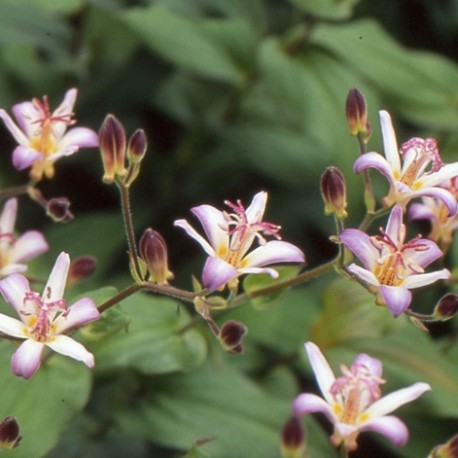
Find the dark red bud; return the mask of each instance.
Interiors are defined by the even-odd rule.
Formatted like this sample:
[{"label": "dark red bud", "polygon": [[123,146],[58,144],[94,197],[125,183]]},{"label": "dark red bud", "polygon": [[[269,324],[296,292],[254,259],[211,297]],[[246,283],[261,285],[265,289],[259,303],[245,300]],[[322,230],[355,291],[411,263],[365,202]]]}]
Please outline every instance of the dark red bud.
[{"label": "dark red bud", "polygon": [[449,441],[434,448],[427,458],[458,458],[458,434],[453,436]]},{"label": "dark red bud", "polygon": [[306,437],[304,429],[301,420],[295,416],[291,416],[284,426],[282,433],[282,454],[284,458],[298,458],[303,456],[305,450],[306,442]]},{"label": "dark red bud", "polygon": [[130,162],[136,163],[140,162],[143,158],[146,152],[147,148],[147,140],[145,132],[141,129],[137,129],[132,135],[129,140],[127,151],[128,157]]},{"label": "dark red bud", "polygon": [[234,320],[230,320],[224,323],[219,332],[219,339],[226,350],[232,353],[240,353],[244,350],[241,342],[247,332],[247,328],[244,324]]},{"label": "dark red bud", "polygon": [[99,132],[99,147],[101,152],[104,169],[104,173],[103,180],[107,183],[112,183],[117,175],[123,176],[127,173],[125,166],[126,144],[126,136],[124,128],[120,122],[114,115],[108,114],[103,122]]},{"label": "dark red bud", "polygon": [[326,169],[321,178],[321,192],[325,205],[325,212],[327,215],[334,214],[339,218],[345,218],[347,215],[346,208],[347,204],[346,193],[346,186],[344,177],[342,173],[338,168],[331,166]]},{"label": "dark red bud", "polygon": [[19,426],[15,417],[7,416],[0,424],[0,449],[11,449],[19,445],[21,439]]},{"label": "dark red bud", "polygon": [[93,274],[96,268],[97,263],[97,259],[95,257],[84,255],[76,258],[71,262],[68,275],[68,283],[73,284],[77,283],[84,280]]},{"label": "dark red bud", "polygon": [[46,211],[47,215],[51,217],[55,222],[60,222],[64,223],[71,220],[75,217],[70,210],[70,201],[65,197],[51,198],[46,204]]},{"label": "dark red bud", "polygon": [[443,296],[436,305],[433,314],[434,319],[442,321],[448,320],[454,317],[458,311],[458,296],[454,294],[450,293]]},{"label": "dark red bud", "polygon": [[149,280],[158,284],[167,284],[169,279],[173,278],[173,274],[169,271],[168,264],[168,252],[166,242],[160,233],[150,228],[148,228],[143,234],[139,243],[139,250],[141,258],[144,260],[147,266],[149,274]]},{"label": "dark red bud", "polygon": [[364,95],[356,88],[352,88],[349,92],[346,102],[346,117],[350,133],[355,136],[361,133],[368,138],[370,135],[370,125],[368,119],[367,104]]}]

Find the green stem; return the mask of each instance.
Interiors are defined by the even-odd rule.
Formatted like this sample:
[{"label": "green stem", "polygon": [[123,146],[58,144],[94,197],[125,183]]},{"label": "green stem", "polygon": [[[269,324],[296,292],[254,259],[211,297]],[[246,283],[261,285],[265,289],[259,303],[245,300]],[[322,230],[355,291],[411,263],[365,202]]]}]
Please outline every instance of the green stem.
[{"label": "green stem", "polygon": [[99,306],[97,308],[100,313],[102,313],[106,310],[140,290],[142,289],[142,286],[134,283],[117,294]]},{"label": "green stem", "polygon": [[150,291],[160,294],[190,302],[194,302],[194,299],[201,293],[196,293],[180,289],[172,286],[166,285],[160,285],[146,281],[142,283],[141,287]]},{"label": "green stem", "polygon": [[363,231],[363,232],[371,225],[373,221],[385,215],[389,212],[390,208],[382,208],[370,214],[366,214],[365,218],[364,219],[359,226],[359,230]]},{"label": "green stem", "polygon": [[128,243],[129,249],[129,254],[132,260],[134,269],[136,274],[138,278],[141,278],[141,272],[140,267],[138,261],[138,257],[134,229],[132,220],[132,216],[130,203],[129,188],[122,183],[116,182],[118,186],[120,192],[122,213],[124,225]]},{"label": "green stem", "polygon": [[17,196],[25,194],[29,193],[28,192],[29,184],[25,184],[27,185],[23,185],[0,190],[0,199],[3,199]]},{"label": "green stem", "polygon": [[348,451],[344,445],[343,444],[340,448],[340,457],[343,458],[348,458],[349,456],[349,455]]},{"label": "green stem", "polygon": [[262,288],[249,292],[241,294],[232,301],[229,307],[235,307],[253,298],[274,293],[288,287],[300,284],[308,281],[332,270],[338,261],[338,259],[334,259],[315,268],[302,273],[293,278],[289,279],[267,287]]}]

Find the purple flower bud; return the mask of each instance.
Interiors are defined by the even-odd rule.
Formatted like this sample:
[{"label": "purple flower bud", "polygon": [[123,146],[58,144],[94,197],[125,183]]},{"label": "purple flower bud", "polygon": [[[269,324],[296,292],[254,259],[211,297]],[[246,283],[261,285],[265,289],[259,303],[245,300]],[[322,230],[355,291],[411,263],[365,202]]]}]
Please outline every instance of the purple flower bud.
[{"label": "purple flower bud", "polygon": [[234,320],[230,320],[224,323],[219,332],[219,339],[223,346],[226,350],[232,353],[240,353],[244,350],[241,342],[247,332],[246,326],[242,323],[238,322]]},{"label": "purple flower bud", "polygon": [[141,161],[145,155],[147,148],[147,140],[146,135],[143,129],[137,129],[132,135],[129,140],[127,148],[127,153],[129,161],[133,163],[137,163]]},{"label": "purple flower bud", "polygon": [[352,88],[349,92],[346,102],[346,116],[349,129],[351,135],[356,136],[359,134],[364,134],[364,140],[366,141],[369,139],[371,130],[368,119],[367,104],[364,95],[356,88]]},{"label": "purple flower bud", "polygon": [[14,416],[7,416],[0,424],[0,450],[5,449],[11,449],[19,445],[21,439],[19,426]]},{"label": "purple flower bud", "polygon": [[339,218],[344,219],[347,215],[346,208],[347,204],[346,193],[346,186],[344,177],[342,173],[338,168],[331,166],[326,169],[321,178],[321,192],[325,205],[325,212],[327,215],[334,214]]},{"label": "purple flower bud", "polygon": [[450,293],[443,296],[436,305],[433,314],[434,319],[440,321],[445,321],[450,319],[454,317],[458,311],[458,296],[454,294]]},{"label": "purple flower bud", "polygon": [[296,416],[291,416],[284,426],[282,433],[282,454],[283,458],[299,458],[303,457],[306,445],[306,435],[300,419]]},{"label": "purple flower bud", "polygon": [[139,243],[139,248],[140,256],[147,265],[149,276],[149,281],[162,285],[167,284],[170,279],[174,277],[168,266],[168,252],[166,242],[160,233],[150,228],[148,228],[143,234]]},{"label": "purple flower bud", "polygon": [[124,176],[127,172],[125,167],[126,145],[126,134],[123,126],[115,116],[108,114],[105,119],[99,131],[99,145],[101,152],[104,169],[103,181],[107,183],[112,183],[116,176]]},{"label": "purple flower bud", "polygon": [[79,282],[84,280],[93,274],[96,268],[97,263],[97,259],[95,257],[84,255],[76,258],[71,262],[68,275],[67,284],[75,284]]},{"label": "purple flower bud", "polygon": [[428,456],[428,458],[458,458],[458,434],[453,436],[449,441],[434,448]]},{"label": "purple flower bud", "polygon": [[51,217],[54,222],[60,222],[64,223],[71,220],[75,217],[69,209],[71,204],[69,200],[65,197],[51,198],[46,204],[46,211],[47,215]]}]

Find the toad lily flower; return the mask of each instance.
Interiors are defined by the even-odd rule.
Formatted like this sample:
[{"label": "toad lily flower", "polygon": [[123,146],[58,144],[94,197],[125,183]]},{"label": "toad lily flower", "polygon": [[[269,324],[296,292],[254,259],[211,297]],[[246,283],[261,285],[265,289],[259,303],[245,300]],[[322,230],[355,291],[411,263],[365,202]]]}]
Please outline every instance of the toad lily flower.
[{"label": "toad lily flower", "polygon": [[399,203],[405,206],[410,199],[421,196],[428,196],[441,200],[447,208],[451,215],[457,212],[457,203],[455,197],[447,190],[437,186],[458,175],[458,162],[445,165],[441,161],[435,140],[431,138],[424,139],[420,138],[414,138],[403,144],[400,153],[398,148],[395,134],[389,113],[385,111],[380,111],[381,124],[385,155],[386,159],[376,152],[370,152],[362,155],[354,162],[354,169],[357,174],[369,168],[375,168],[388,179],[390,186],[389,194],[383,200],[384,206],[389,207],[394,204]]},{"label": "toad lily flower", "polygon": [[[205,288],[216,290],[229,283],[229,288],[235,288],[237,283],[237,276],[244,274],[251,274],[266,273],[275,278],[279,273],[273,269],[264,267],[271,264],[287,262],[297,262],[301,263],[305,261],[304,255],[300,249],[290,243],[281,241],[278,233],[280,226],[262,221],[268,196],[266,192],[261,192],[255,195],[250,206],[246,210],[239,200],[236,204],[226,201],[226,205],[231,209],[232,213],[221,211],[209,205],[203,205],[192,208],[192,212],[199,220],[209,241],[205,240],[186,220],[178,220],[173,224],[183,229],[200,244],[209,256],[205,264],[203,272],[203,283]],[[247,253],[256,239],[260,246]],[[275,237],[277,240],[266,241],[263,235]]]},{"label": "toad lily flower", "polygon": [[446,279],[450,277],[450,272],[446,269],[424,274],[424,268],[439,258],[443,254],[437,244],[430,240],[423,239],[419,236],[405,243],[406,229],[402,221],[403,211],[401,205],[395,205],[391,213],[385,230],[381,229],[381,235],[372,237],[357,229],[345,229],[339,236],[344,245],[363,262],[364,268],[354,264],[348,265],[347,270],[377,293],[377,303],[386,304],[394,317],[400,316],[409,306],[412,298],[410,289],[428,285],[440,279]]},{"label": "toad lily flower", "polygon": [[73,306],[68,306],[63,296],[70,260],[68,254],[62,252],[58,257],[41,296],[37,293],[31,290],[28,280],[20,274],[13,274],[0,281],[0,291],[4,298],[18,313],[21,321],[0,313],[0,332],[15,338],[25,340],[12,356],[12,370],[15,375],[29,379],[34,375],[40,366],[44,347],[47,346],[57,352],[82,362],[91,369],[94,365],[94,356],[86,350],[84,346],[73,339],[63,334],[70,329],[84,325],[99,318],[99,313],[93,300],[89,298],[79,299]]},{"label": "toad lily flower", "polygon": [[79,147],[96,147],[98,143],[98,135],[90,129],[82,127],[73,128],[67,131],[67,127],[75,124],[73,109],[77,95],[77,89],[73,88],[66,92],[63,103],[51,113],[47,96],[41,100],[37,98],[14,105],[12,110],[17,122],[17,125],[5,110],[0,109],[0,116],[18,144],[13,153],[13,165],[18,170],[22,170],[31,166],[31,178],[36,181],[41,180],[44,174],[48,179],[54,176],[54,162],[64,156],[68,156],[78,151]]},{"label": "toad lily flower", "polygon": [[42,234],[37,231],[28,231],[16,239],[14,235],[14,229],[17,212],[17,198],[12,198],[5,203],[2,214],[0,216],[0,279],[12,273],[25,272],[28,267],[23,263],[43,253],[48,250],[48,245]]},{"label": "toad lily flower", "polygon": [[309,342],[304,345],[323,398],[313,394],[305,393],[298,396],[293,403],[293,409],[296,414],[305,414],[319,412],[323,413],[334,425],[334,431],[331,440],[334,446],[343,446],[346,450],[351,451],[357,448],[357,436],[364,431],[372,431],[377,432],[385,436],[397,446],[404,446],[408,439],[408,431],[406,425],[398,418],[387,414],[401,406],[416,399],[431,388],[427,383],[416,383],[411,386],[381,397],[380,384],[384,383],[382,376],[382,362],[365,354],[358,354],[351,367],[341,366],[342,375],[336,378],[328,363],[318,347],[313,342]]}]

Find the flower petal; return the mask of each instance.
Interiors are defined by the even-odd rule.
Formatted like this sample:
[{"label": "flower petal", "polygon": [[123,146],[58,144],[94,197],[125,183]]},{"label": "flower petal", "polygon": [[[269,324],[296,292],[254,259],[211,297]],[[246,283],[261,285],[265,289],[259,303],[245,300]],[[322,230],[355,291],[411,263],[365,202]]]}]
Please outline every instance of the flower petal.
[{"label": "flower petal", "polygon": [[408,290],[406,286],[394,286],[380,285],[379,290],[380,294],[384,302],[392,314],[395,318],[405,312],[409,306],[411,302],[412,298],[412,293]]},{"label": "flower petal", "polygon": [[410,289],[419,287],[426,286],[435,282],[442,279],[446,279],[450,278],[451,274],[448,269],[443,269],[441,270],[428,273],[411,275],[405,280],[404,285],[405,287]]},{"label": "flower petal", "polygon": [[268,193],[264,191],[261,191],[254,196],[250,206],[246,209],[246,213],[247,219],[251,224],[261,222],[263,218],[268,197]]},{"label": "flower petal", "polygon": [[436,243],[430,240],[424,239],[420,239],[410,245],[412,246],[404,250],[405,262],[408,266],[413,263],[413,264],[417,264],[423,268],[427,266],[436,260],[440,258],[443,254],[442,250],[438,247]]},{"label": "flower petal", "polygon": [[94,321],[100,318],[100,314],[94,301],[90,298],[82,298],[76,302],[76,303],[69,307],[67,317],[60,317],[60,319],[56,320],[56,333],[60,334],[71,328],[78,327]]},{"label": "flower petal", "polygon": [[18,202],[16,198],[11,198],[4,205],[2,213],[0,217],[0,234],[2,235],[13,234],[14,230],[17,212],[17,204]]},{"label": "flower petal", "polygon": [[433,198],[438,199],[443,202],[446,207],[448,208],[449,216],[455,215],[457,211],[457,205],[456,198],[448,191],[442,188],[436,187],[423,187],[416,191],[409,194],[409,199],[419,197],[427,196]]},{"label": "flower petal", "polygon": [[388,179],[390,186],[394,187],[396,181],[389,163],[379,154],[375,152],[370,152],[364,154],[357,158],[353,166],[354,173],[359,173],[370,168],[374,168]]},{"label": "flower petal", "polygon": [[11,133],[17,142],[22,145],[26,145],[30,142],[27,137],[21,129],[17,126],[13,120],[5,110],[0,109],[0,118],[2,118],[7,128]]},{"label": "flower petal", "polygon": [[356,367],[361,365],[367,368],[372,376],[378,378],[382,378],[383,367],[381,361],[375,358],[373,358],[366,354],[360,353],[355,359],[351,367]]},{"label": "flower petal", "polygon": [[371,240],[371,237],[364,232],[357,229],[348,228],[342,231],[339,236],[340,239],[349,250],[358,257],[366,268],[372,271],[376,262],[380,255],[379,250],[374,245]]},{"label": "flower petal", "polygon": [[22,262],[27,261],[45,252],[49,249],[49,246],[41,232],[37,231],[28,231],[18,238],[10,251],[9,258],[11,262]]},{"label": "flower petal", "polygon": [[6,315],[0,314],[0,332],[8,335],[13,337],[25,339],[27,336],[25,331],[27,329],[22,322],[14,318],[10,317]]},{"label": "flower petal", "polygon": [[379,112],[382,134],[383,138],[384,150],[385,156],[388,162],[393,173],[399,173],[401,169],[401,163],[400,159],[399,150],[397,143],[396,135],[393,127],[392,122],[390,115],[387,111],[381,110]]},{"label": "flower petal", "polygon": [[28,339],[21,344],[12,357],[12,370],[15,375],[20,376],[26,379],[30,379],[37,371],[41,364],[41,359],[44,348],[44,344],[30,339]]},{"label": "flower petal", "polygon": [[378,286],[376,287],[380,286],[380,284],[378,280],[375,276],[370,270],[366,269],[363,268],[355,264],[352,264],[347,267],[347,270],[365,283],[369,285]]},{"label": "flower petal", "polygon": [[321,392],[329,405],[334,402],[334,398],[330,391],[331,387],[335,380],[335,377],[333,372],[327,361],[317,345],[312,342],[306,342],[305,347],[311,365]]},{"label": "flower petal", "polygon": [[68,130],[59,142],[58,148],[64,150],[71,146],[75,146],[79,148],[84,147],[98,147],[98,135],[92,130],[88,128],[82,127],[78,127]]},{"label": "flower petal", "polygon": [[185,220],[181,219],[174,222],[174,226],[184,229],[186,233],[200,244],[209,256],[216,256],[216,253],[212,246]]},{"label": "flower petal", "polygon": [[223,286],[229,281],[236,277],[238,273],[236,268],[230,264],[219,258],[210,256],[208,257],[203,270],[202,279],[204,287],[209,289],[213,291],[218,289]]},{"label": "flower petal", "polygon": [[248,267],[246,268],[241,268],[237,269],[238,273],[241,274],[267,274],[271,276],[273,278],[278,278],[279,276],[279,272],[272,268],[263,267],[263,268],[252,267]]},{"label": "flower petal", "polygon": [[12,110],[13,114],[18,124],[19,128],[27,138],[27,142],[25,143],[21,142],[15,137],[19,144],[28,144],[31,139],[36,136],[37,131],[40,131],[40,128],[37,122],[40,118],[42,114],[35,104],[31,101],[26,101],[13,105]]},{"label": "flower petal", "polygon": [[411,205],[410,206],[408,212],[409,218],[413,220],[429,219],[438,221],[438,215],[435,214],[431,207],[424,204],[416,203]]},{"label": "flower petal", "polygon": [[288,242],[274,240],[258,247],[247,255],[241,262],[241,268],[250,267],[260,267],[273,264],[288,262],[296,262],[301,263],[305,262],[305,258],[303,252],[296,246]]},{"label": "flower petal", "polygon": [[27,146],[19,145],[14,149],[12,158],[13,166],[18,170],[23,170],[31,166],[35,162],[43,158],[43,155],[39,152],[32,149]]},{"label": "flower petal", "polygon": [[70,258],[68,254],[64,252],[61,252],[56,261],[49,277],[45,288],[43,294],[43,299],[47,302],[57,301],[62,299],[64,293],[67,277],[68,272],[70,264]]},{"label": "flower petal", "polygon": [[331,406],[322,398],[314,394],[304,393],[297,396],[293,402],[293,410],[296,415],[302,415],[306,414],[319,412],[324,413],[327,418],[333,423],[337,421]]},{"label": "flower petal", "polygon": [[393,242],[398,246],[402,245],[404,242],[406,229],[403,223],[403,208],[399,205],[395,205],[390,213],[386,227],[386,233]]},{"label": "flower petal", "polygon": [[46,345],[56,352],[82,362],[88,367],[90,368],[94,367],[94,356],[81,344],[75,340],[65,335],[60,335],[55,337],[52,341],[47,342]]},{"label": "flower petal", "polygon": [[20,312],[24,310],[24,300],[26,293],[30,292],[30,287],[29,282],[25,276],[18,274],[11,274],[5,278],[0,281],[0,291],[4,298],[6,302],[12,306],[20,316],[22,319],[22,313]]},{"label": "flower petal", "polygon": [[359,429],[359,431],[373,431],[383,435],[389,439],[395,446],[402,447],[407,443],[409,436],[408,430],[405,424],[398,418],[394,416],[382,416],[384,417],[375,418],[363,424]]},{"label": "flower petal", "polygon": [[399,407],[416,399],[426,392],[431,390],[430,384],[420,382],[393,392],[381,398],[369,406],[365,413],[372,417],[381,417],[395,410]]},{"label": "flower petal", "polygon": [[215,251],[217,256],[224,257],[227,253],[229,242],[229,235],[227,229],[227,221],[223,213],[219,210],[209,205],[200,205],[202,206],[195,207],[191,209],[192,213],[198,218],[211,245]]}]

